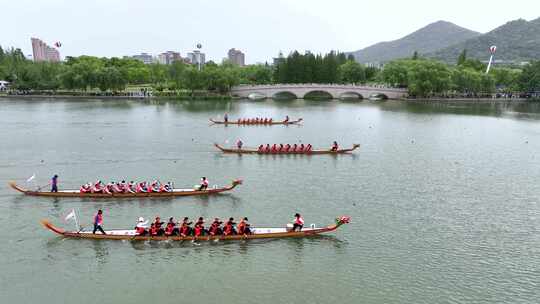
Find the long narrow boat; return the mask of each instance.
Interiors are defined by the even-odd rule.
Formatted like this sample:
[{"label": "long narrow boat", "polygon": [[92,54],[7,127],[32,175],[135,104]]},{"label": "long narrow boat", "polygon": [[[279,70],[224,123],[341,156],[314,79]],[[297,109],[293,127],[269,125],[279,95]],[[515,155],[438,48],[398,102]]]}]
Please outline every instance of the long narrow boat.
[{"label": "long narrow boat", "polygon": [[[196,241],[225,240],[234,240],[257,239],[304,237],[312,236],[334,231],[342,225],[349,223],[350,219],[347,215],[336,219],[334,224],[323,227],[316,227],[313,225],[310,227],[304,228],[300,231],[291,232],[289,228],[267,228],[251,227],[252,233],[247,235],[225,235],[208,236],[208,235],[197,237]],[[147,240],[157,240],[190,241],[196,239],[192,236],[181,237],[183,236],[141,236],[136,234],[134,229],[120,230],[106,230],[104,235],[98,232],[94,234],[90,231],[67,231],[54,225],[47,219],[40,221],[45,228],[65,237],[84,239],[98,239],[121,240],[132,240],[136,241]]]},{"label": "long narrow boat", "polygon": [[34,196],[53,197],[70,197],[93,198],[132,198],[136,197],[147,198],[162,198],[184,196],[209,195],[220,193],[232,190],[238,185],[242,184],[242,180],[234,180],[229,186],[210,188],[206,190],[188,189],[174,189],[170,192],[159,192],[137,193],[114,193],[110,194],[102,193],[82,193],[78,190],[60,190],[57,192],[52,192],[29,190],[17,185],[14,181],[8,184],[14,189],[26,195]]},{"label": "long narrow boat", "polygon": [[275,121],[263,123],[264,122],[255,122],[249,123],[245,122],[231,121],[226,122],[224,121],[218,121],[211,118],[209,120],[213,123],[217,124],[234,125],[289,125],[298,124],[302,122],[303,121],[302,117],[296,120],[290,121]]},{"label": "long narrow boat", "polygon": [[214,145],[221,151],[224,153],[248,154],[277,154],[284,155],[282,154],[308,155],[331,154],[340,154],[349,153],[355,150],[361,146],[358,144],[353,144],[352,148],[344,149],[339,149],[335,151],[331,151],[330,149],[326,150],[314,150],[306,151],[298,152],[300,151],[292,152],[294,151],[282,152],[274,152],[260,151],[254,148],[244,148],[240,149],[236,148],[227,148],[223,147],[216,143]]}]

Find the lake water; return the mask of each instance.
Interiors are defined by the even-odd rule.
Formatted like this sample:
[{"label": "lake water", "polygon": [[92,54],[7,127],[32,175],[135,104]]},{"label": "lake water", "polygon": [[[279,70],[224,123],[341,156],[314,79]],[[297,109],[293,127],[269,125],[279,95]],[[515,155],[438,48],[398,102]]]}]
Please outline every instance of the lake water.
[{"label": "lake water", "polygon": [[[409,104],[395,101],[350,103],[297,101],[279,102],[153,102],[118,100],[0,100],[0,107],[0,283],[0,303],[288,303],[540,303],[540,104]],[[137,217],[248,217],[254,226],[280,226],[290,222],[295,211],[303,214],[307,224],[329,225],[337,215],[350,215],[352,223],[325,237],[263,241],[200,243],[102,241],[63,239],[42,228],[38,222],[45,217],[66,228],[74,226],[61,218],[74,208],[80,212],[82,224],[88,225],[97,208],[103,209],[105,229],[133,227]],[[210,178],[211,184],[227,185],[233,178],[244,178],[244,184],[229,194],[209,197],[191,197],[161,200],[137,199],[108,200],[27,198],[6,186],[11,179],[31,188],[46,183],[53,174],[59,174],[61,187],[73,188],[88,181],[131,179],[174,181],[177,186],[192,187],[202,175]],[[215,151],[214,142],[230,145],[240,137],[248,147],[268,143],[310,143],[315,147],[329,147],[333,139],[346,147],[358,142],[363,146],[352,155],[292,156],[224,155]],[[208,118],[219,118],[227,111],[230,117],[304,117],[303,126],[248,127],[209,125]],[[37,179],[25,183],[33,173]]]}]

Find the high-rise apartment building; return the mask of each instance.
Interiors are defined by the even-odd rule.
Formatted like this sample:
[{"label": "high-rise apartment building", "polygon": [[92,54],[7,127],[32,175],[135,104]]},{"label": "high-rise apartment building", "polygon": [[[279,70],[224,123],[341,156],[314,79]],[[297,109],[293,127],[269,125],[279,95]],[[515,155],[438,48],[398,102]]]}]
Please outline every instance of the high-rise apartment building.
[{"label": "high-rise apartment building", "polygon": [[200,64],[201,66],[205,64],[205,54],[200,52],[199,50],[194,50],[194,51],[187,54],[187,57],[192,64],[198,65]]},{"label": "high-rise apartment building", "polygon": [[58,50],[54,48],[49,46],[41,40],[37,38],[31,38],[33,54],[33,60],[36,62],[43,61],[56,62],[60,62],[60,55]]},{"label": "high-rise apartment building", "polygon": [[245,64],[245,54],[239,50],[237,50],[234,48],[233,48],[228,51],[228,59],[230,62],[239,66],[244,66]]},{"label": "high-rise apartment building", "polygon": [[169,51],[163,53],[158,55],[158,62],[162,64],[171,64],[175,61],[180,61],[182,60],[181,56],[179,52]]}]

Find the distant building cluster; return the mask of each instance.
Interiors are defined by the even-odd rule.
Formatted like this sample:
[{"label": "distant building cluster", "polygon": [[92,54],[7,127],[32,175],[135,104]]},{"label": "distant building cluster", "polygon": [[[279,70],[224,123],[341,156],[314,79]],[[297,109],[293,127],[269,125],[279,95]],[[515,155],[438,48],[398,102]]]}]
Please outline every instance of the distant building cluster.
[{"label": "distant building cluster", "polygon": [[186,57],[181,56],[180,52],[173,51],[169,51],[159,54],[156,56],[147,53],[143,53],[136,55],[128,56],[124,56],[124,58],[130,58],[135,59],[141,61],[145,64],[159,63],[160,64],[169,65],[177,61],[181,61],[188,64],[198,65],[200,61],[201,66],[206,63],[205,54],[197,50],[187,53]]},{"label": "distant building cluster", "polygon": [[[157,55],[157,56],[144,52],[136,55],[126,56],[122,58],[129,58],[138,60],[146,64],[158,63],[160,64],[169,65],[175,62],[180,61],[189,64],[201,66],[206,65],[206,55],[198,49],[187,53],[186,57],[181,56],[180,52],[172,51],[167,51]],[[51,47],[40,39],[36,38],[31,38],[33,54],[33,60],[37,62],[41,61],[56,62],[60,62],[60,54],[57,48]],[[224,59],[239,66],[245,66],[245,54],[241,51],[234,48],[231,48]],[[60,42],[58,42],[55,45],[60,48]],[[197,48],[201,47],[199,44]]]},{"label": "distant building cluster", "polygon": [[31,38],[32,47],[33,53],[33,60],[36,62],[44,61],[51,62],[60,62],[60,54],[58,50],[54,48],[49,46],[44,42],[40,39],[36,38]]},{"label": "distant building cluster", "polygon": [[245,64],[245,54],[241,51],[234,48],[233,48],[228,51],[228,61],[239,66],[244,66]]}]

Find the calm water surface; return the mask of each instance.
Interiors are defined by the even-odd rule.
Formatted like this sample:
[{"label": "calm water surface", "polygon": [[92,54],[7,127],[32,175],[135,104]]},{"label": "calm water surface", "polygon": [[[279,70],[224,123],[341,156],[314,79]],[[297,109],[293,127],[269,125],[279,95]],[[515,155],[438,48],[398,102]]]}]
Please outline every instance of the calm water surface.
[{"label": "calm water surface", "polygon": [[[117,100],[1,100],[0,105],[0,274],[0,303],[261,303],[540,303],[540,111],[539,105],[466,105],[438,104],[306,102],[148,102]],[[285,225],[296,211],[303,214],[307,223],[330,224],[335,216],[350,215],[353,221],[332,235],[308,239],[212,243],[130,242],[61,239],[39,226],[39,219],[50,218],[60,225],[71,226],[60,218],[75,207],[87,226],[98,207],[105,211],[105,228],[133,227],[137,217],[247,216],[254,225]],[[177,186],[191,187],[202,176],[208,176],[212,184],[226,184],[236,177],[246,182],[230,194],[204,198],[111,200],[55,199],[24,197],[6,187],[10,179],[32,188],[45,183],[56,172],[63,187],[75,187],[92,180],[148,179],[174,180]],[[317,147],[328,147],[334,139],[346,147],[358,142],[363,145],[355,155],[329,156],[293,156],[223,155],[216,152],[211,143],[231,144],[240,137],[249,147],[265,143],[310,143]],[[231,118],[256,116],[304,118],[304,126],[244,127],[209,126],[208,118],[220,116],[227,111]],[[24,181],[35,172],[37,178],[28,184]]]}]

